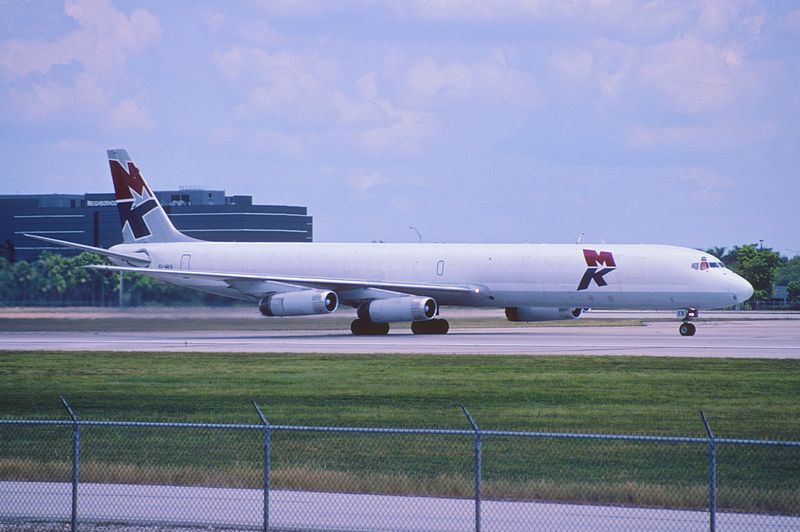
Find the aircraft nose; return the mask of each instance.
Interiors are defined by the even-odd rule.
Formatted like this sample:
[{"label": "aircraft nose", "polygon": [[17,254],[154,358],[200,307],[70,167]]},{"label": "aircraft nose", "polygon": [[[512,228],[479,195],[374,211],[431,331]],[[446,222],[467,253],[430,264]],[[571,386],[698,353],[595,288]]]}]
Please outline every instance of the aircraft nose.
[{"label": "aircraft nose", "polygon": [[754,292],[753,286],[745,279],[738,275],[736,275],[732,281],[732,288],[738,302],[742,303],[751,298]]}]

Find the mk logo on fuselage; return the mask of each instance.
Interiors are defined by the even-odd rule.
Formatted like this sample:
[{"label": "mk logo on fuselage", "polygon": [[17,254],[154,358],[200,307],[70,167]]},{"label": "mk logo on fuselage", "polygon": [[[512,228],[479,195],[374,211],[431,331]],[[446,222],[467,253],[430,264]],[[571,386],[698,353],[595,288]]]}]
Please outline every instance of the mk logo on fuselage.
[{"label": "mk logo on fuselage", "polygon": [[[598,287],[606,286],[608,284],[604,276],[614,270],[616,266],[612,253],[607,251],[599,251],[584,249],[583,252],[586,263],[588,267],[581,280],[577,288],[578,291],[587,289],[593,280]],[[604,268],[599,268],[600,264]]]}]

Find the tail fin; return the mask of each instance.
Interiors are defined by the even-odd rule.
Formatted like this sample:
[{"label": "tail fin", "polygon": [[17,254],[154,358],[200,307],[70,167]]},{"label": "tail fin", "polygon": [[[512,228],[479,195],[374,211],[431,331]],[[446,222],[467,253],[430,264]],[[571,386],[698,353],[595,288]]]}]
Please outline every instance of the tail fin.
[{"label": "tail fin", "polygon": [[168,242],[193,241],[196,240],[183,234],[174,227],[152,190],[145,181],[135,164],[124,149],[107,150],[122,229],[124,243],[147,242]]}]

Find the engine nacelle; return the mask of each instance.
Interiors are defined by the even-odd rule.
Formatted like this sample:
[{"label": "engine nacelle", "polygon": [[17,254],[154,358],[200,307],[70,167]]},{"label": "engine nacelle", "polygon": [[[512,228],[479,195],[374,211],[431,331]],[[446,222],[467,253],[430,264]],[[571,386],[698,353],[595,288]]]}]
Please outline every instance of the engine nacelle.
[{"label": "engine nacelle", "polygon": [[363,304],[358,309],[359,318],[369,320],[376,323],[383,323],[413,321],[426,321],[432,319],[436,314],[438,306],[435,300],[428,297],[421,297],[409,296],[384,299],[376,299]]},{"label": "engine nacelle", "polygon": [[338,298],[335,292],[322,290],[309,289],[296,291],[279,293],[263,297],[259,302],[259,311],[265,316],[295,316],[333,313],[338,308]]},{"label": "engine nacelle", "polygon": [[550,321],[576,319],[580,317],[583,311],[581,308],[561,308],[539,307],[509,307],[505,309],[505,314],[508,320],[514,322],[541,321]]}]

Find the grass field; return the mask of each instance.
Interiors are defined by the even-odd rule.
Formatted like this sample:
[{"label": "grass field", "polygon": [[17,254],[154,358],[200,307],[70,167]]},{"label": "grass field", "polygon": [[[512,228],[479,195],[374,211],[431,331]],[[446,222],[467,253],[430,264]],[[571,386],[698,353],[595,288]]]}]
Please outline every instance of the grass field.
[{"label": "grass field", "polygon": [[[632,357],[551,357],[318,355],[54,353],[0,353],[0,416],[4,418],[65,418],[58,396],[63,393],[83,419],[98,419],[258,423],[258,418],[249,401],[256,398],[273,424],[469,428],[457,405],[465,404],[483,429],[594,432],[704,436],[698,412],[704,408],[717,437],[800,439],[800,362],[787,360],[745,360]],[[486,494],[501,498],[539,498],[690,507],[702,506],[705,495],[705,446],[650,445],[619,442],[489,439],[484,443]],[[310,433],[277,433],[273,436],[274,480],[279,487],[469,496],[472,446],[471,438],[329,435]],[[85,428],[83,480],[259,485],[260,433],[256,433]],[[738,509],[800,513],[800,454],[796,449],[720,449],[720,505]],[[42,429],[16,429],[0,434],[0,478],[38,478],[68,472],[69,445],[42,442]],[[69,428],[44,430],[60,441],[69,438]]]}]

